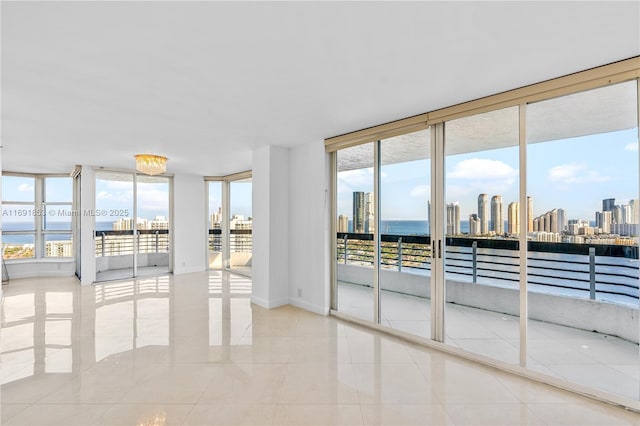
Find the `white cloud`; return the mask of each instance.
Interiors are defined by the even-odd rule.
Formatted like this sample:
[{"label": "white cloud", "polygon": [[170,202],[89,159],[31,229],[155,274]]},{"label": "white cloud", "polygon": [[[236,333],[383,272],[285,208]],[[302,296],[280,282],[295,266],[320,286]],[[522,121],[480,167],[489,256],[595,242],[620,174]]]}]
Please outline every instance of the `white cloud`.
[{"label": "white cloud", "polygon": [[518,171],[502,161],[486,159],[472,158],[461,161],[455,165],[453,171],[447,174],[447,178],[452,179],[462,179],[487,180],[514,178],[518,175]]},{"label": "white cloud", "polygon": [[604,182],[610,180],[610,177],[602,175],[598,171],[589,169],[586,163],[571,163],[552,167],[548,173],[548,180],[551,182],[563,185],[585,183],[593,183]]},{"label": "white cloud", "polygon": [[447,174],[447,186],[446,191],[448,200],[454,199],[462,199],[470,195],[479,193],[498,194],[504,194],[511,190],[517,182],[518,174],[518,170],[503,162],[498,160],[472,158],[461,161],[454,166],[452,171]]},{"label": "white cloud", "polygon": [[428,185],[418,185],[411,189],[410,194],[411,197],[428,197],[430,194],[430,186]]},{"label": "white cloud", "polygon": [[[373,168],[368,168],[366,169],[358,169],[346,171],[338,173],[338,182],[339,192],[351,192],[354,189],[363,190],[362,187],[368,187],[373,188]],[[343,188],[347,187],[346,191]]]},{"label": "white cloud", "polygon": [[102,191],[97,194],[97,199],[103,200],[112,198],[113,194],[110,193],[105,191]]},{"label": "white cloud", "polygon": [[168,194],[166,191],[158,190],[145,190],[138,193],[139,197],[138,204],[138,208],[147,210],[164,211],[168,210],[169,204]]},{"label": "white cloud", "polygon": [[25,183],[22,184],[18,186],[18,190],[21,192],[32,192],[34,189],[33,185]]},{"label": "white cloud", "polygon": [[631,142],[633,143],[626,144],[624,149],[627,151],[638,151],[639,149],[638,143],[636,142]]}]

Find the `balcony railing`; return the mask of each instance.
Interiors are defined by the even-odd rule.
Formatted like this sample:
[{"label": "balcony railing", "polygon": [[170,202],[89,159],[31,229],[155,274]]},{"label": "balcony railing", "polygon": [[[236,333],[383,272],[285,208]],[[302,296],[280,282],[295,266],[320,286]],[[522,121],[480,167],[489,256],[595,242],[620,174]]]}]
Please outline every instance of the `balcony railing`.
[{"label": "balcony railing", "polygon": [[[239,252],[248,253],[252,252],[252,229],[230,229],[230,252],[235,253]],[[208,242],[209,251],[216,252],[221,252],[222,248],[222,229],[209,229]]]},{"label": "balcony railing", "polygon": [[[107,231],[96,231],[95,234],[95,250],[96,257],[126,255],[135,253],[134,235],[132,230],[109,230]],[[165,229],[157,230],[137,230],[138,238],[138,253],[165,253],[169,252],[170,243],[169,236],[169,230]]]},{"label": "balcony railing", "polygon": [[[637,301],[639,296],[638,246],[596,245],[528,241],[527,278],[530,289],[565,294],[577,295],[594,299],[597,293],[611,295],[617,300],[631,302]],[[447,278],[483,284],[494,284],[517,287],[519,280],[519,242],[514,240],[459,238],[447,237],[445,248],[445,270]],[[381,264],[383,268],[430,275],[431,265],[431,240],[429,236],[406,236],[382,234],[381,239]],[[372,234],[337,233],[337,263],[373,266],[373,238]]]}]

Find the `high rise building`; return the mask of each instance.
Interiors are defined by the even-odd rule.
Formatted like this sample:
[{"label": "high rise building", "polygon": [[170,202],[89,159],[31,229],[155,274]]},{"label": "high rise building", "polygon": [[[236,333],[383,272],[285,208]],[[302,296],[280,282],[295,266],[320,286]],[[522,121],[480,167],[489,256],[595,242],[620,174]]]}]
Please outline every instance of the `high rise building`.
[{"label": "high rise building", "polygon": [[358,191],[353,193],[353,213],[352,217],[353,223],[353,233],[365,233],[365,192]]},{"label": "high rise building", "polygon": [[477,215],[480,222],[480,234],[487,234],[489,231],[489,202],[487,194],[483,193],[484,194],[479,194],[478,199],[478,211]]},{"label": "high rise building", "polygon": [[469,217],[469,234],[472,235],[476,235],[480,234],[480,227],[481,229],[480,220],[477,214],[471,214]]},{"label": "high rise building", "polygon": [[527,195],[527,232],[532,232],[534,231],[533,220],[534,220],[533,213],[533,198]]},{"label": "high rise building", "polygon": [[630,216],[629,223],[634,224],[640,224],[640,199],[633,199],[629,201],[630,212]]},{"label": "high rise building", "polygon": [[615,206],[615,198],[612,198],[608,199],[603,199],[602,202],[602,211],[613,211],[613,210]]},{"label": "high rise building", "polygon": [[520,221],[519,202],[511,202],[508,206],[508,228],[507,232],[511,235],[515,235],[519,234],[519,225]]},{"label": "high rise building", "polygon": [[549,212],[547,212],[543,215],[544,219],[544,227],[543,232],[547,232],[548,233],[553,232],[552,230],[554,225],[552,221],[552,214],[549,210]]},{"label": "high rise building", "polygon": [[375,229],[374,204],[374,194],[370,192],[366,192],[364,196],[365,204],[364,219],[365,217],[365,226],[364,233],[373,233]]},{"label": "high rise building", "polygon": [[458,202],[447,204],[447,235],[460,235],[460,206]]},{"label": "high rise building", "polygon": [[596,212],[596,228],[599,228],[601,233],[607,234],[611,233],[612,217],[612,211],[604,211],[602,212]]},{"label": "high rise building", "polygon": [[151,221],[149,221],[147,225],[148,227],[147,229],[157,230],[160,229],[169,229],[169,222],[167,218],[163,216],[157,216]]},{"label": "high rise building", "polygon": [[221,207],[219,207],[218,211],[210,214],[210,229],[219,229],[221,228],[222,216]]},{"label": "high rise building", "polygon": [[339,215],[338,219],[338,223],[337,232],[340,232],[345,233],[349,232],[348,225],[348,216],[344,215]]},{"label": "high rise building", "polygon": [[503,204],[501,195],[494,195],[491,199],[491,219],[490,230],[495,232],[496,235],[500,235],[504,234]]},{"label": "high rise building", "polygon": [[532,231],[530,232],[540,232],[540,219],[539,217],[533,219]]},{"label": "high rise building", "polygon": [[557,208],[557,214],[556,231],[553,231],[559,233],[563,233],[565,230],[567,226],[567,222],[566,213],[563,209],[559,208],[558,210]]}]

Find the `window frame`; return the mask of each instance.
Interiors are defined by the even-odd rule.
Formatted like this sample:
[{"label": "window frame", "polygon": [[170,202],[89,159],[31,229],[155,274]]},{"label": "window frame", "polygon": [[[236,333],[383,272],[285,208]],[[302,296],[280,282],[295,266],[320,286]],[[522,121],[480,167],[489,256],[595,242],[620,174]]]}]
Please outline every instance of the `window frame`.
[{"label": "window frame", "polygon": [[[53,259],[66,260],[74,258],[76,240],[75,236],[73,223],[76,216],[76,203],[75,190],[73,182],[73,177],[68,174],[60,173],[45,174],[2,171],[3,178],[8,176],[30,178],[34,180],[34,201],[32,202],[6,200],[3,195],[1,200],[2,204],[28,206],[34,210],[34,230],[25,231],[19,230],[2,230],[3,235],[32,235],[34,239],[34,256],[26,258],[4,259],[4,243],[2,246],[2,252],[3,260],[7,262],[34,261],[41,261],[45,259]],[[46,192],[46,180],[50,178],[69,178],[71,187],[71,199],[68,201],[55,201],[47,202],[45,198]],[[68,230],[57,230],[45,229],[45,213],[52,207],[57,209],[65,206],[69,207],[71,215],[71,225]],[[47,236],[53,235],[69,235],[71,239],[71,248],[69,256],[47,256],[46,244]]]}]

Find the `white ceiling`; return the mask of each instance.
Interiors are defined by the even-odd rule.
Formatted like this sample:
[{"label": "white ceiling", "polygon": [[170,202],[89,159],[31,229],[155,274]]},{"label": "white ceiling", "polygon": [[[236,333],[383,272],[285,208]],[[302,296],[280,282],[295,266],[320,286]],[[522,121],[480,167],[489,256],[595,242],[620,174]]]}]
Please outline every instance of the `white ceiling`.
[{"label": "white ceiling", "polygon": [[70,172],[75,164],[131,169],[135,153],[149,152],[169,156],[168,172],[221,176],[251,168],[251,151],[264,145],[293,146],[383,123],[630,57],[640,55],[640,2],[285,2],[41,2],[2,2],[2,169],[30,172]]}]

